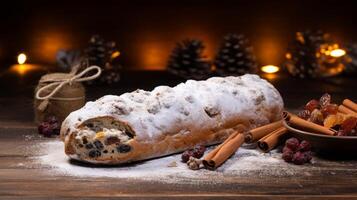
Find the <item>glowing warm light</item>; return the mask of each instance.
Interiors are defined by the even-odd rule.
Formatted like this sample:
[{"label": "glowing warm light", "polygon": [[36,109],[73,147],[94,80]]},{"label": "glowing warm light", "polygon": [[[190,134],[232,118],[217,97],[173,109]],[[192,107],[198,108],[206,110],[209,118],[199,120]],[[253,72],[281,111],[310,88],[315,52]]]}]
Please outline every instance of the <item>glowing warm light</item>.
[{"label": "glowing warm light", "polygon": [[10,71],[12,71],[22,76],[31,71],[41,70],[40,69],[42,68],[38,65],[28,64],[19,64],[11,66]]},{"label": "glowing warm light", "polygon": [[120,52],[118,51],[116,51],[112,53],[111,58],[114,59],[118,57],[119,55],[120,57]]},{"label": "glowing warm light", "polygon": [[20,53],[17,58],[18,63],[21,65],[25,63],[27,59],[27,57],[24,53]]},{"label": "glowing warm light", "polygon": [[279,71],[279,67],[272,65],[268,65],[261,67],[261,70],[266,73],[273,74],[271,73],[275,73]]},{"label": "glowing warm light", "polygon": [[345,55],[346,53],[346,51],[342,49],[335,49],[331,51],[330,54],[332,57],[341,57]]}]

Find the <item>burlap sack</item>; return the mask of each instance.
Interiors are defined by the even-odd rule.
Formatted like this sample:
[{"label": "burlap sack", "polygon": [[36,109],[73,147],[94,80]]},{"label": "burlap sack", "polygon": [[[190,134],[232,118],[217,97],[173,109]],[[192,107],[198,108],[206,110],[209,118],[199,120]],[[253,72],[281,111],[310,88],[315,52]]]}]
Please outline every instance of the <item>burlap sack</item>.
[{"label": "burlap sack", "polygon": [[[50,116],[56,116],[61,123],[71,112],[76,110],[82,107],[85,103],[85,89],[81,82],[86,81],[92,80],[100,76],[101,72],[100,67],[96,66],[92,66],[87,68],[77,75],[75,71],[71,73],[53,73],[42,76],[35,90],[34,104],[35,122],[38,123],[42,122],[45,119]],[[85,77],[88,72],[93,70],[98,71],[91,76]]]},{"label": "burlap sack", "polygon": [[[85,103],[85,89],[81,82],[75,82],[74,83],[65,85],[59,90],[53,96],[46,100],[41,100],[37,99],[35,95],[34,101],[35,117],[35,122],[39,123],[49,116],[56,116],[61,122],[67,117],[69,113],[82,107]],[[51,83],[56,82],[67,80],[72,76],[71,74],[59,73],[55,73],[42,76],[36,88],[35,93],[41,88]],[[53,91],[56,86],[55,85],[41,92],[41,95],[45,96],[49,94]]]}]

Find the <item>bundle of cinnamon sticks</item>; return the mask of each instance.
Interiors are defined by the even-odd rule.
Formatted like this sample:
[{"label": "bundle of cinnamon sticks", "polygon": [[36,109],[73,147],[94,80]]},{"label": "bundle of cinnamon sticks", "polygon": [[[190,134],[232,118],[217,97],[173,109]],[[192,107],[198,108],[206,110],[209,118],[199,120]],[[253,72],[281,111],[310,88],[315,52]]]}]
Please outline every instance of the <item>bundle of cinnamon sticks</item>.
[{"label": "bundle of cinnamon sticks", "polygon": [[[245,142],[248,143],[252,143],[257,142],[259,149],[264,152],[268,152],[273,149],[278,145],[280,140],[287,132],[287,128],[283,125],[282,121],[283,120],[291,126],[316,133],[327,135],[336,135],[336,131],[315,123],[302,119],[295,115],[288,112],[284,111],[282,115],[282,120],[274,122],[254,129],[247,132],[243,133],[236,132],[232,134],[221,144],[205,156],[202,162],[205,168],[213,170],[217,168],[225,162],[231,155],[235,153],[240,146]],[[338,111],[339,113],[351,115],[357,115],[357,104],[352,101],[348,99],[345,99],[342,105],[339,106]]]},{"label": "bundle of cinnamon sticks", "polygon": [[280,137],[284,135],[288,130],[283,126],[282,121],[278,121],[273,123],[257,128],[245,133],[236,132],[231,135],[220,145],[204,157],[203,161],[203,165],[208,169],[214,170],[221,165],[245,142],[249,143],[258,142],[258,146],[265,152],[269,151],[275,147],[278,143]]},{"label": "bundle of cinnamon sticks", "polygon": [[348,99],[345,99],[342,104],[338,108],[338,112],[342,113],[343,114],[349,114],[357,117],[357,104],[352,101]]}]

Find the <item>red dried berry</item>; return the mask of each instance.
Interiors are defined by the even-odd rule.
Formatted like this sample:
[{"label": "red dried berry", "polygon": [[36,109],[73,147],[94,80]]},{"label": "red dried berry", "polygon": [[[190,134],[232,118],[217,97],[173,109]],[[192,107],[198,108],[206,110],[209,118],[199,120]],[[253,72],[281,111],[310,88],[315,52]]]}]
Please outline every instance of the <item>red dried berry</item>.
[{"label": "red dried berry", "polygon": [[38,129],[39,134],[40,134],[46,137],[51,137],[53,135],[59,135],[60,133],[60,124],[57,119],[57,118],[53,116],[54,117],[49,117],[43,122],[39,124]]},{"label": "red dried berry", "polygon": [[299,145],[300,144],[298,139],[296,138],[289,138],[287,141],[286,139],[285,146],[289,148],[293,151],[296,151],[298,149]]},{"label": "red dried berry", "polygon": [[341,129],[347,133],[345,134],[348,134],[349,135],[352,130],[356,128],[357,122],[357,118],[353,117],[350,117],[346,119],[346,121],[345,119],[341,125]]},{"label": "red dried berry", "polygon": [[321,108],[322,108],[328,105],[329,103],[330,105],[331,100],[331,96],[327,93],[326,93],[322,95],[319,102]]},{"label": "red dried berry", "polygon": [[304,140],[300,143],[298,150],[302,152],[306,152],[311,150],[311,145],[308,141]]},{"label": "red dried berry", "polygon": [[301,165],[305,163],[305,154],[301,152],[297,151],[299,152],[297,152],[293,155],[292,162],[297,165]]},{"label": "red dried berry", "polygon": [[310,100],[305,106],[305,110],[307,110],[311,113],[314,109],[318,109],[319,107],[319,101],[318,101],[314,99],[312,100]]},{"label": "red dried berry", "polygon": [[294,152],[294,151],[289,148],[290,147],[284,146],[282,150],[282,153],[291,151]]},{"label": "red dried berry", "polygon": [[311,114],[309,110],[304,110],[300,111],[297,115],[299,115],[297,116],[303,119],[308,120],[310,118]]},{"label": "red dried berry", "polygon": [[51,124],[50,124],[47,122],[43,122],[43,124],[42,122],[38,128],[39,132],[39,134],[40,134],[46,137],[51,137],[52,133],[52,131]]},{"label": "red dried berry", "polygon": [[311,161],[312,159],[312,155],[311,151],[305,151],[307,152],[303,152],[304,158],[304,162],[307,163]]},{"label": "red dried berry", "polygon": [[198,159],[202,157],[203,156],[206,149],[205,146],[201,145],[197,145],[197,147],[196,145],[192,152],[193,156],[194,157]]},{"label": "red dried berry", "polygon": [[323,115],[325,119],[328,115],[333,115],[337,114],[338,110],[338,106],[335,104],[329,104],[327,105],[321,109],[321,112]]},{"label": "red dried berry", "polygon": [[283,160],[287,162],[291,162],[293,158],[294,152],[290,150],[291,151],[287,151],[283,152],[282,157]]},{"label": "red dried berry", "polygon": [[193,157],[193,152],[190,150],[188,150],[184,152],[181,156],[182,162],[186,163],[189,159],[192,155]]}]

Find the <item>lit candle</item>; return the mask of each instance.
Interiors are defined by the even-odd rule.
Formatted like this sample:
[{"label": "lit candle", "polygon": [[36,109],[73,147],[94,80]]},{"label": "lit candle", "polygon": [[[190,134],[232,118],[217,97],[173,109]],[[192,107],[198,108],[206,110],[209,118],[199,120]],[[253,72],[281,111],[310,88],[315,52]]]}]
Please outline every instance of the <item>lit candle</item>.
[{"label": "lit candle", "polygon": [[346,53],[346,51],[340,48],[338,44],[334,44],[330,45],[326,44],[327,45],[322,45],[319,52],[317,52],[316,56],[318,59],[319,66],[320,71],[319,72],[321,76],[326,77],[336,75],[342,72],[344,69],[343,59]]},{"label": "lit candle", "polygon": [[17,58],[18,64],[16,64],[11,66],[10,71],[14,72],[22,76],[31,71],[39,70],[42,69],[39,65],[31,64],[26,64],[27,57],[26,54],[22,53],[20,53]]},{"label": "lit candle", "polygon": [[262,66],[261,69],[261,70],[266,73],[271,74],[278,72],[280,70],[278,66],[272,65],[264,65],[266,66]]}]

